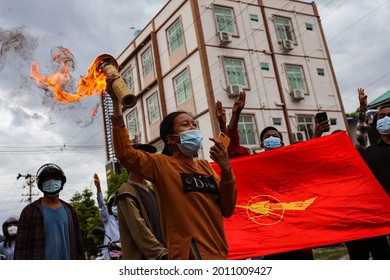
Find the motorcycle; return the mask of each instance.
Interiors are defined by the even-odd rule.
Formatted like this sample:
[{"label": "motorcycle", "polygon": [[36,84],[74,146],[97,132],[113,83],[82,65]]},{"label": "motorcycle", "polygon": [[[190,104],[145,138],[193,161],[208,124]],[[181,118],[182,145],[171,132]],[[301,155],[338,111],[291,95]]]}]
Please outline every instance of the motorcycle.
[{"label": "motorcycle", "polygon": [[94,235],[99,236],[106,236],[109,240],[108,244],[97,245],[97,249],[99,250],[98,256],[97,256],[96,260],[102,260],[104,259],[103,254],[103,250],[107,248],[108,249],[109,259],[112,260],[119,260],[123,259],[123,258],[121,250],[121,244],[119,240],[115,241],[114,241],[106,234],[104,229],[101,227],[95,227],[92,232]]}]

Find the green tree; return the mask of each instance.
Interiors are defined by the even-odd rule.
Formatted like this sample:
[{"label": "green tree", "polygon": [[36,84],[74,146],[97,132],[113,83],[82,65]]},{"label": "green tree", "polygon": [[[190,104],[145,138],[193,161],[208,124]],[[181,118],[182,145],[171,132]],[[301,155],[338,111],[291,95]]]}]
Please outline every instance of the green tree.
[{"label": "green tree", "polygon": [[358,115],[358,113],[357,112],[353,112],[351,113],[346,113],[346,117],[357,117]]},{"label": "green tree", "polygon": [[103,225],[99,215],[99,211],[97,205],[95,205],[95,199],[92,198],[93,193],[89,189],[84,189],[82,193],[76,192],[70,200],[71,205],[75,208],[78,218],[84,242],[84,245],[88,260],[92,255],[97,256],[97,244],[101,244],[103,241],[102,237],[99,238],[92,234],[93,228],[98,226],[103,228]]},{"label": "green tree", "polygon": [[116,191],[123,183],[127,181],[128,177],[128,174],[126,169],[122,167],[121,168],[121,173],[119,174],[115,174],[113,173],[109,175],[107,182],[108,187],[107,192],[107,197],[109,197],[116,192]]},{"label": "green tree", "polygon": [[[70,200],[71,205],[75,208],[78,218],[84,241],[85,250],[88,258],[92,256],[96,256],[98,252],[97,249],[97,244],[103,244],[103,236],[95,236],[92,232],[95,227],[104,227],[99,214],[99,210],[93,197],[93,193],[88,189],[84,189],[82,193],[76,192]],[[108,186],[107,195],[105,199],[106,201],[123,183],[127,181],[128,175],[126,169],[122,167],[121,170],[121,174],[111,174],[107,181]]]}]

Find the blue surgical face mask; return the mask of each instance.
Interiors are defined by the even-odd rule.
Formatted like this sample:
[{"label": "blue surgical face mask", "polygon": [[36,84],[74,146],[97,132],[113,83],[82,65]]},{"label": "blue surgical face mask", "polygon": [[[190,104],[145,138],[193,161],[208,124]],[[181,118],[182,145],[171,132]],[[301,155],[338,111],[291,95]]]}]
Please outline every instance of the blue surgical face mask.
[{"label": "blue surgical face mask", "polygon": [[269,150],[277,148],[282,147],[282,144],[280,138],[275,137],[271,136],[267,138],[266,138],[263,143],[265,150]]},{"label": "blue surgical face mask", "polygon": [[198,130],[188,130],[180,133],[179,132],[180,140],[180,144],[178,144],[179,149],[186,155],[188,156],[192,156],[198,152],[201,146],[202,141],[203,137],[200,131]]},{"label": "blue surgical face mask", "polygon": [[61,180],[52,179],[45,181],[42,185],[42,192],[48,195],[56,195],[62,188],[62,182]]},{"label": "blue surgical face mask", "polygon": [[113,216],[117,217],[117,215],[118,211],[117,206],[112,206],[111,209]]},{"label": "blue surgical face mask", "polygon": [[379,133],[383,135],[390,135],[390,117],[387,116],[381,119],[377,120],[377,125],[376,127]]}]

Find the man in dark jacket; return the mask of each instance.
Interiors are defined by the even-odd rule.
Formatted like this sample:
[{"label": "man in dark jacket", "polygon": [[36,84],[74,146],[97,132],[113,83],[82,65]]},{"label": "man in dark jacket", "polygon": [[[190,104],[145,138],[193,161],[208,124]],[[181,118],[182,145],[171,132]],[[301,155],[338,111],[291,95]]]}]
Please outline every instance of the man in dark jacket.
[{"label": "man in dark jacket", "polygon": [[67,180],[62,169],[58,166],[54,164],[49,163],[42,166],[38,171],[36,177],[36,181],[39,189],[44,193],[43,197],[25,207],[22,212],[20,217],[14,255],[14,259],[19,260],[68,260],[85,259],[83,241],[76,213],[72,206],[59,198],[59,194]]},{"label": "man in dark jacket", "polygon": [[[374,117],[374,123],[380,135],[379,142],[370,146],[361,152],[363,158],[372,172],[387,194],[390,195],[390,178],[389,174],[390,166],[390,104],[382,107]],[[372,259],[386,260],[390,260],[390,249],[388,236],[379,236],[352,241],[346,243],[351,260],[368,260],[371,253]]]}]

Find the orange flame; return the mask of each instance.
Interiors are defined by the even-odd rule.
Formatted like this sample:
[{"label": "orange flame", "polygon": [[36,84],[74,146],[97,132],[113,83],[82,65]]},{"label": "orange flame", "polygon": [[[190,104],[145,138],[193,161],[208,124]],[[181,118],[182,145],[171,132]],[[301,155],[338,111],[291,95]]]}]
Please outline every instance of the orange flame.
[{"label": "orange flame", "polygon": [[[76,93],[73,93],[66,90],[67,85],[72,79],[69,69],[73,67],[74,63],[73,54],[67,49],[61,46],[52,50],[52,59],[54,63],[58,64],[59,71],[47,76],[40,75],[38,63],[34,61],[31,65],[30,76],[35,79],[37,86],[43,89],[48,89],[52,91],[54,95],[53,97],[56,102],[69,103],[79,101],[96,93],[101,94],[106,87],[106,77],[103,71],[97,71],[97,67],[99,62],[95,59],[88,69],[86,76],[80,78]],[[91,117],[95,116],[96,110],[91,111]]]}]

